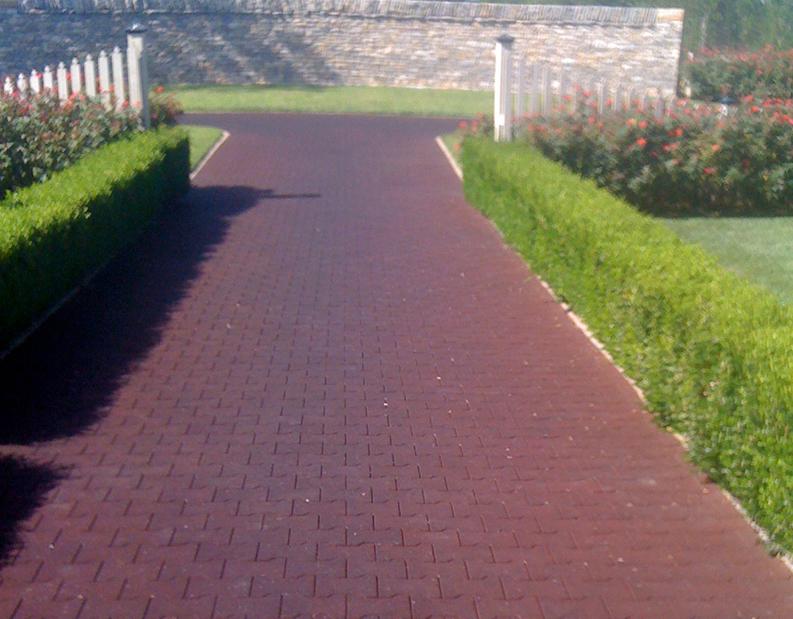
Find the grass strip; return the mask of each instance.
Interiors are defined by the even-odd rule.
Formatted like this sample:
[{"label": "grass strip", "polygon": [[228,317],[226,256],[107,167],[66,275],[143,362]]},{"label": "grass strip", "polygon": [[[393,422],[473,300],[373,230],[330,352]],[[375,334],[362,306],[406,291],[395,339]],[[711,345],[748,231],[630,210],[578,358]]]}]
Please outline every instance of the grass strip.
[{"label": "grass strip", "polygon": [[190,169],[194,170],[198,164],[209,151],[220,139],[223,133],[221,129],[210,127],[194,125],[182,125],[181,127],[186,131],[189,138],[190,148]]},{"label": "grass strip", "polygon": [[297,87],[246,85],[179,85],[170,87],[167,91],[175,96],[186,112],[288,112],[377,114],[424,116],[471,117],[492,107],[492,92],[429,89],[345,86],[341,87]]}]

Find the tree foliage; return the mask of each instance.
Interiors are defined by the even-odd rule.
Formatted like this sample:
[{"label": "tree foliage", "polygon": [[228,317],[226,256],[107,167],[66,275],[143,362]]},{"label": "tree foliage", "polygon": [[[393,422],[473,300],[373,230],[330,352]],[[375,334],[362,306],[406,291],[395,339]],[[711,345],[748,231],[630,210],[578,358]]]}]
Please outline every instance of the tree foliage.
[{"label": "tree foliage", "polygon": [[623,6],[673,8],[683,8],[686,13],[682,46],[687,50],[696,51],[704,47],[713,48],[742,48],[755,49],[769,44],[779,48],[793,47],[793,0],[501,0],[506,2],[534,4],[578,5]]}]

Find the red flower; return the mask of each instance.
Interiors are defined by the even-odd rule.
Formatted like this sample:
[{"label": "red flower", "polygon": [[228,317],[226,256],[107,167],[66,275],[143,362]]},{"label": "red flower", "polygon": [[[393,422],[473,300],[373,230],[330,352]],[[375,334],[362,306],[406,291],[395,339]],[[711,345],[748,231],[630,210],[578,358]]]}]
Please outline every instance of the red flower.
[{"label": "red flower", "polygon": [[641,148],[645,147],[647,143],[646,139],[642,137],[640,137],[636,140],[635,144]]},{"label": "red flower", "polygon": [[717,168],[713,167],[705,167],[702,172],[706,175],[711,175],[715,174]]}]

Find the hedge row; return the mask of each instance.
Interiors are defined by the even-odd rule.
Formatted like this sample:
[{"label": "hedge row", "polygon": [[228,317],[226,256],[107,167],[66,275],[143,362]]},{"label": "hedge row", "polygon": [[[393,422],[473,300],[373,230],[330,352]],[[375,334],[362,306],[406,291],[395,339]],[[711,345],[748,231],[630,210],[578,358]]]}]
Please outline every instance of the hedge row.
[{"label": "hedge row", "polygon": [[105,146],[87,155],[71,167],[55,174],[47,181],[10,193],[0,204],[0,350],[54,303],[138,234],[146,223],[166,204],[185,192],[189,186],[189,150],[187,137],[180,129],[167,129],[143,133]]},{"label": "hedge row", "polygon": [[692,458],[715,480],[739,498],[751,515],[782,545],[793,550],[793,390],[793,314],[768,293],[726,271],[699,248],[685,244],[660,223],[524,145],[498,145],[483,139],[467,138],[462,150],[466,198],[491,218],[529,263],[580,314],[622,367],[637,380],[659,422],[689,436]]}]

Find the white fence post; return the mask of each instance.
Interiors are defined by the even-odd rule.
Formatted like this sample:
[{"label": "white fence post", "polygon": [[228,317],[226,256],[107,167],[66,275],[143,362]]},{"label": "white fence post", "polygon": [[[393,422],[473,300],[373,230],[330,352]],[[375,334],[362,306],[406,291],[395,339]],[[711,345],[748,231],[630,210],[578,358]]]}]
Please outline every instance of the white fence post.
[{"label": "white fence post", "polygon": [[73,58],[70,69],[71,75],[71,93],[79,95],[82,91],[81,68],[77,58]]},{"label": "white fence post", "polygon": [[89,53],[86,57],[84,64],[85,80],[85,85],[86,95],[90,98],[95,98],[97,94],[96,83],[96,65],[91,55]]},{"label": "white fence post", "polygon": [[514,38],[505,34],[497,38],[496,49],[496,60],[494,94],[494,136],[496,141],[508,141],[512,139],[511,120],[512,112],[511,108],[512,90],[511,85],[512,75],[511,48]]},{"label": "white fence post", "polygon": [[110,74],[109,61],[108,57],[104,49],[100,53],[98,63],[99,67],[99,84],[101,100],[104,105],[107,109],[111,109],[112,106],[111,97]]},{"label": "white fence post", "polygon": [[117,110],[121,110],[125,104],[126,98],[126,93],[123,62],[122,54],[117,45],[112,52],[113,86],[115,101],[115,106]]},{"label": "white fence post", "polygon": [[138,24],[134,24],[127,32],[127,45],[130,103],[132,107],[138,110],[143,128],[148,128],[150,124],[148,97],[148,78],[145,47],[144,39],[146,28]]},{"label": "white fence post", "polygon": [[69,94],[68,90],[67,71],[63,62],[59,62],[56,73],[57,77],[57,82],[58,96],[61,101],[68,99]]}]

